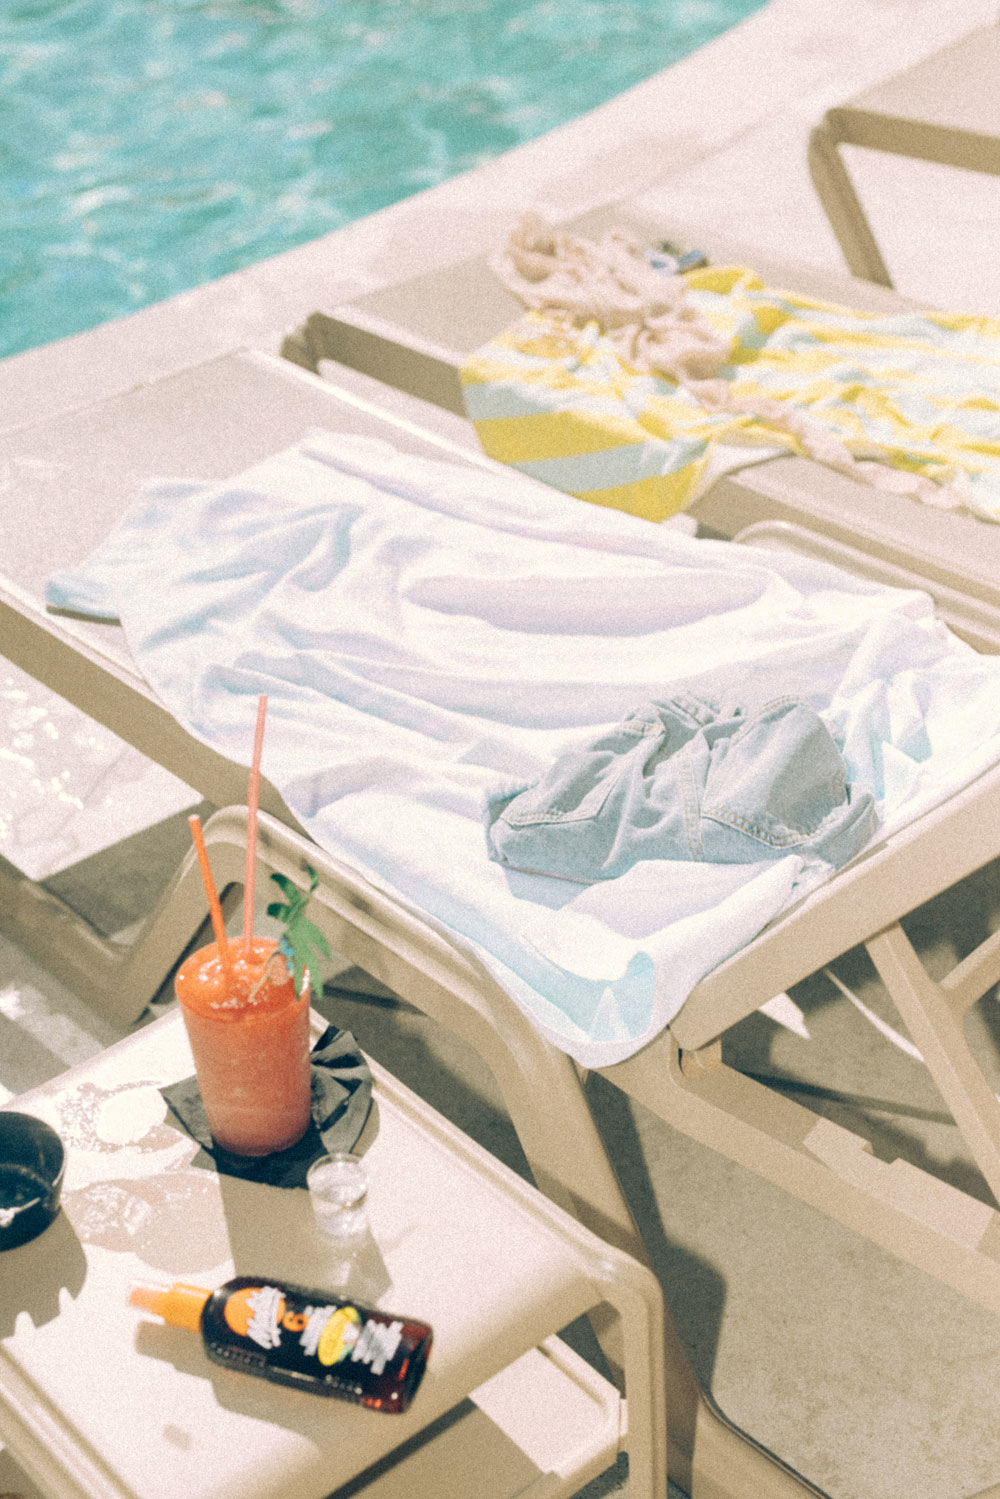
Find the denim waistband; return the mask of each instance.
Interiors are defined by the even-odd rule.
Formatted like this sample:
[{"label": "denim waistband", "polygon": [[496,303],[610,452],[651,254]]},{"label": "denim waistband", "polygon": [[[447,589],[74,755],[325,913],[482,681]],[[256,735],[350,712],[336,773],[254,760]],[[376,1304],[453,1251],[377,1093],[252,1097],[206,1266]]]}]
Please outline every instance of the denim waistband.
[{"label": "denim waistband", "polygon": [[728,708],[682,692],[665,701],[643,704],[613,729],[581,747],[566,751],[536,784],[491,798],[485,816],[489,854],[496,862],[522,870],[588,882],[617,877],[639,860],[658,859],[738,863],[780,858],[791,852],[812,854],[837,868],[858,853],[878,827],[875,803],[870,793],[852,793],[843,756],[827,726],[813,709],[796,697],[775,698],[754,709]]}]

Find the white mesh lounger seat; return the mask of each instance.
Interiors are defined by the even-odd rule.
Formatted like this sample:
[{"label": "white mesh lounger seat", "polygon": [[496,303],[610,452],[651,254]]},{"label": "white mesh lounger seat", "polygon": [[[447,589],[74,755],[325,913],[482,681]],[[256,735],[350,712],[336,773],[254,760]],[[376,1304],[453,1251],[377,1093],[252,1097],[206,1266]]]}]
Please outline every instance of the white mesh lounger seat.
[{"label": "white mesh lounger seat", "polygon": [[[932,509],[904,497],[872,489],[805,457],[783,457],[719,477],[687,511],[707,533],[731,538],[753,526],[782,527],[784,545],[795,546],[794,526],[808,529],[810,552],[835,562],[850,554],[852,568],[882,581],[903,583],[914,573],[934,583],[939,603],[948,605],[950,626],[980,649],[1000,650],[992,615],[1000,602],[1000,528],[983,524],[963,512]],[[284,343],[286,357],[339,381],[351,376],[373,379],[420,399],[425,409],[437,407],[448,417],[449,432],[477,447],[475,432],[466,420],[459,370],[469,356],[519,317],[522,308],[496,278],[483,256],[416,277],[333,308],[316,310]],[[696,243],[715,264],[751,266],[770,285],[873,313],[895,314],[915,306],[889,289],[865,281],[774,261],[735,241],[706,242],[701,235]],[[641,243],[653,244],[667,236],[684,246],[684,228],[654,223],[622,205],[596,210],[557,227],[597,240],[611,228],[623,228]]]},{"label": "white mesh lounger seat", "polygon": [[[728,1028],[847,948],[865,942],[994,1196],[1000,1197],[1000,1106],[965,1043],[961,1017],[1000,976],[1000,940],[990,938],[941,984],[922,972],[899,918],[1000,854],[1000,767],[993,766],[942,805],[883,842],[788,913],[694,988],[672,1027],[627,1060],[601,1069],[609,1080],[686,1134],[739,1162],[992,1311],[1000,1311],[1000,1215],[980,1201],[905,1163],[876,1160],[862,1139],[725,1066],[719,1040]],[[4,492],[8,535],[17,534],[12,519],[29,505],[36,525],[18,568],[0,584],[0,631],[8,657],[197,788],[219,806],[241,802],[246,771],[182,732],[136,671],[118,628],[51,616],[41,601],[47,576],[85,556],[127,507],[137,482],[155,472],[226,477],[313,426],[388,437],[407,452],[455,456],[458,448],[279,361],[239,354],[198,367],[109,403],[8,435],[4,448],[27,481]],[[494,1071],[539,1186],[609,1240],[643,1257],[633,1220],[590,1112],[577,1065],[539,1033],[471,948],[306,840],[273,790],[262,788],[261,866],[298,877],[308,862],[321,874],[317,911],[336,950],[470,1043]],[[0,898],[5,920],[48,952],[64,947],[67,970],[122,1020],[138,1015],[204,917],[204,899],[193,856],[187,859],[133,951],[117,952],[93,938],[82,948],[79,924],[35,888],[6,876]],[[665,1329],[669,1471],[695,1499],[779,1498],[818,1491],[729,1425],[700,1390],[669,1317]],[[205,832],[218,882],[225,887],[242,878],[245,820],[237,809],[212,818]],[[496,466],[470,454],[467,461],[496,473]]]}]

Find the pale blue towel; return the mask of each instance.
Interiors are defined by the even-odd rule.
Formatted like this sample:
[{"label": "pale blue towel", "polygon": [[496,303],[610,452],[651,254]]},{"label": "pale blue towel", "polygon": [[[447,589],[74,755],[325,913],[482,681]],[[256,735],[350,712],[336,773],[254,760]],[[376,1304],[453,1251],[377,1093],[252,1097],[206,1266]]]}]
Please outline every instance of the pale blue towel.
[{"label": "pale blue towel", "polygon": [[886,833],[948,794],[997,757],[1000,744],[1000,660],[979,657],[936,622],[925,595],[886,589],[803,559],[689,537],[543,489],[520,476],[421,459],[370,440],[317,434],[224,484],[150,486],[88,565],[52,581],[51,602],[84,610],[113,595],[136,663],[186,730],[234,761],[249,763],[258,693],[270,694],[263,770],[316,842],[415,908],[471,941],[547,1036],[589,1066],[627,1057],[670,1021],[694,984],[830,870],[803,851],[751,865],[643,859],[621,876],[590,887],[504,869],[486,857],[481,820],[488,799],[533,783],[563,752],[611,730],[635,706],[672,690],[729,701],[750,683],[758,700],[793,694],[819,713],[842,745],[853,788],[874,798]]}]

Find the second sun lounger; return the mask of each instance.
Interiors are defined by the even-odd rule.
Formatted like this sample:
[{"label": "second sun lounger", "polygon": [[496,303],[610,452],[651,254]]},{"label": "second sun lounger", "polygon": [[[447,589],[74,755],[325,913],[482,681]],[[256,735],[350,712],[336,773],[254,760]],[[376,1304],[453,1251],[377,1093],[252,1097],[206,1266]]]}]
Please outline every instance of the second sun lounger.
[{"label": "second sun lounger", "polygon": [[[908,498],[870,489],[807,458],[783,457],[719,478],[688,511],[704,533],[732,537],[756,525],[806,528],[811,552],[837,562],[851,557],[851,568],[883,582],[904,584],[914,574],[925,580],[953,630],[981,650],[1000,650],[993,614],[1000,604],[1000,529],[961,512],[932,509]],[[331,373],[337,380],[354,371],[418,398],[424,411],[438,406],[451,419],[453,432],[460,432],[464,406],[458,372],[467,357],[519,316],[521,309],[481,257],[406,281],[327,311],[318,309],[284,342],[284,355],[307,368]],[[749,264],[773,285],[875,313],[897,313],[913,306],[887,288],[806,267],[777,265],[743,245],[721,241],[701,246],[715,264]],[[623,227],[642,243],[655,243],[666,231],[624,208],[598,210],[561,227],[595,239],[613,227]],[[470,422],[466,432],[470,448],[478,443]],[[684,243],[683,230],[671,229],[672,238]],[[794,532],[786,532],[786,543],[795,545]]]}]

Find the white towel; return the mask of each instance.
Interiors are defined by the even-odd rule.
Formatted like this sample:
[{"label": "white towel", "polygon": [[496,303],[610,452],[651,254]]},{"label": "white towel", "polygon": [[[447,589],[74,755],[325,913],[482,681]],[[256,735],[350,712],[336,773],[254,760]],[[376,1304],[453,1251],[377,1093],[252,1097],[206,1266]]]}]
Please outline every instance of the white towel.
[{"label": "white towel", "polygon": [[559,751],[615,723],[635,705],[679,686],[710,696],[797,694],[818,710],[842,740],[852,782],[875,795],[886,832],[943,798],[1000,755],[1000,660],[979,656],[940,625],[925,594],[883,588],[800,558],[694,538],[548,490],[521,477],[416,458],[373,440],[317,434],[224,483],[148,486],[109,541],[78,572],[51,580],[49,603],[121,618],[136,661],[171,712],[193,735],[239,763],[249,762],[258,693],[270,695],[263,770],[319,845],[475,945],[543,1033],[586,1065],[607,1065],[630,1055],[671,1020],[696,982],[829,871],[793,856],[765,866],[647,863],[592,888],[505,870],[487,858],[481,815],[487,794],[540,776]]}]

